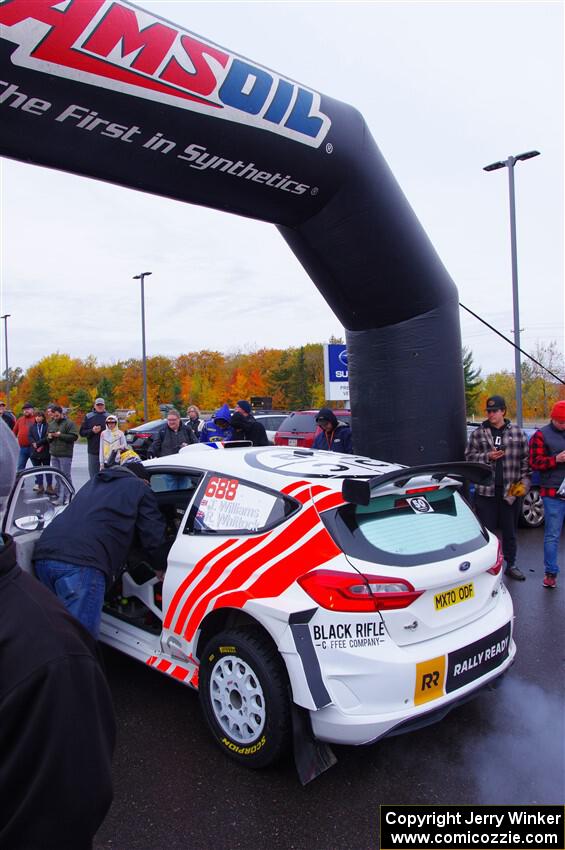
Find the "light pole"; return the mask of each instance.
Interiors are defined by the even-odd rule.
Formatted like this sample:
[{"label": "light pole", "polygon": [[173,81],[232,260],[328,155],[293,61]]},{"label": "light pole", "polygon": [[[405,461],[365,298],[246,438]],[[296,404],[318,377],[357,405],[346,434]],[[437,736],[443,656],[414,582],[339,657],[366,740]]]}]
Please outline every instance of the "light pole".
[{"label": "light pole", "polygon": [[148,422],[147,384],[147,371],[146,356],[145,333],[145,316],[144,293],[144,281],[145,277],[151,275],[153,272],[144,272],[134,276],[133,279],[139,279],[141,282],[141,308],[142,330],[142,360],[143,384],[144,421]]},{"label": "light pole", "polygon": [[517,257],[515,197],[514,176],[514,167],[516,162],[523,161],[538,156],[541,152],[535,150],[522,153],[515,156],[509,156],[507,160],[494,162],[482,169],[488,172],[507,167],[509,176],[510,229],[511,243],[513,308],[514,337],[516,402],[516,413],[517,423],[520,428],[523,424],[522,403],[522,391],[520,350],[520,332]]},{"label": "light pole", "polygon": [[11,314],[5,314],[0,317],[4,320],[4,330],[5,352],[5,373],[6,395],[6,404],[8,410],[10,407],[10,385],[9,376],[8,353],[8,343],[7,320]]}]

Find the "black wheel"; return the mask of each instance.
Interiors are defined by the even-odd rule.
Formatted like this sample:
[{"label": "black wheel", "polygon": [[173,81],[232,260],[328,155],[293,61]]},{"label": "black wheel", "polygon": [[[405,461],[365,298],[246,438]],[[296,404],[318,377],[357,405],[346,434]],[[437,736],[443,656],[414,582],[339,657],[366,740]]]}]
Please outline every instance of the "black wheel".
[{"label": "black wheel", "polygon": [[536,528],[540,526],[544,523],[544,508],[543,501],[538,489],[533,487],[522,500],[519,517],[519,522],[521,526],[532,528]]},{"label": "black wheel", "polygon": [[283,663],[276,649],[258,632],[242,629],[221,632],[208,642],[202,654],[199,675],[199,692],[201,705],[208,725],[218,745],[235,760],[252,768],[264,767],[278,760],[290,744],[291,721],[288,683]]}]

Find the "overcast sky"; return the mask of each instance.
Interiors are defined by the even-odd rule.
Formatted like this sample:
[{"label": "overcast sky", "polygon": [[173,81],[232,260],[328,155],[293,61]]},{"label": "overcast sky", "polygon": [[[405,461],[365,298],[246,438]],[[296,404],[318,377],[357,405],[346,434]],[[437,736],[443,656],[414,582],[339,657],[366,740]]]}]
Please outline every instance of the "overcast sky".
[{"label": "overcast sky", "polygon": [[[486,174],[483,165],[536,148],[542,155],[515,167],[522,348],[533,351],[537,343],[555,340],[564,348],[563,248],[563,4],[559,2],[417,2],[201,2],[138,0],[137,5],[361,111],[376,141],[459,290],[460,300],[510,337],[513,326],[507,169]],[[1,262],[1,314],[9,313],[9,366],[26,368],[55,350],[79,357],[94,355],[100,363],[141,356],[140,287],[133,274],[152,270],[146,282],[147,353],[174,356],[204,347],[227,352],[322,342],[344,330],[273,226],[17,162],[1,160],[2,257]],[[513,349],[475,320],[462,314],[462,335],[484,373],[514,366]],[[5,369],[2,325],[0,368]]]}]

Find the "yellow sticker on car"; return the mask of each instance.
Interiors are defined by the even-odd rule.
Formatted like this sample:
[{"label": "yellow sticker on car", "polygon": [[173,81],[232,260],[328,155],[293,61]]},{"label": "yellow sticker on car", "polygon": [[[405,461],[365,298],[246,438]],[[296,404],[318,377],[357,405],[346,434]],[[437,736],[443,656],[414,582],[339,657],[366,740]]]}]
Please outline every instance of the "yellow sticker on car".
[{"label": "yellow sticker on car", "polygon": [[414,697],[414,704],[418,705],[438,698],[444,694],[445,673],[446,663],[444,655],[416,664],[416,679]]},{"label": "yellow sticker on car", "polygon": [[439,611],[468,600],[474,597],[474,586],[472,581],[467,583],[460,585],[442,592],[436,593],[434,597],[434,603],[435,609]]}]

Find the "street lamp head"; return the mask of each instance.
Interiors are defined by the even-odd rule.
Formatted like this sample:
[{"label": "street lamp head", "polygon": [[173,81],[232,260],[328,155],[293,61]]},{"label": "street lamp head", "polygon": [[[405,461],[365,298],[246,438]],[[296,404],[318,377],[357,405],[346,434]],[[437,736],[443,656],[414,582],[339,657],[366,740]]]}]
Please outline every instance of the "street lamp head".
[{"label": "street lamp head", "polygon": [[540,152],[536,150],[532,150],[534,151],[530,151],[517,155],[515,158],[516,161],[521,161],[529,159],[537,156],[540,155]]},{"label": "street lamp head", "polygon": [[133,275],[133,279],[141,279],[146,276],[148,276],[152,274],[152,272],[144,272],[134,276]]},{"label": "street lamp head", "polygon": [[490,164],[483,168],[484,171],[492,171],[507,167],[513,168],[514,164],[518,161],[523,161],[540,155],[539,151],[534,150],[532,151],[525,152],[515,156],[509,156],[507,160],[503,161],[498,161],[494,163]]},{"label": "street lamp head", "polygon": [[503,161],[499,161],[494,163],[490,164],[483,168],[483,170],[488,172],[500,169],[505,167],[507,162]]}]

